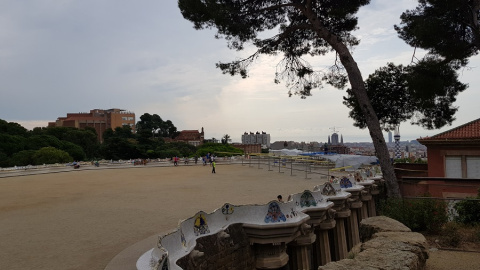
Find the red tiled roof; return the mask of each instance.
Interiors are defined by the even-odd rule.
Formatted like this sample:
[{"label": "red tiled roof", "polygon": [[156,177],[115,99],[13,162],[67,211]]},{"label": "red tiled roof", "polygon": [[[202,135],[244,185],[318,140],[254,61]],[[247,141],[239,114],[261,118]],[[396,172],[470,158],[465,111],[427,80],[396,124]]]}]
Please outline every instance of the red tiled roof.
[{"label": "red tiled roof", "polygon": [[201,133],[197,130],[184,130],[180,132],[180,134],[174,139],[179,140],[184,140],[182,141],[191,140],[201,140]]},{"label": "red tiled roof", "polygon": [[480,118],[463,125],[430,137],[418,139],[423,141],[438,140],[455,140],[476,139],[480,139]]}]

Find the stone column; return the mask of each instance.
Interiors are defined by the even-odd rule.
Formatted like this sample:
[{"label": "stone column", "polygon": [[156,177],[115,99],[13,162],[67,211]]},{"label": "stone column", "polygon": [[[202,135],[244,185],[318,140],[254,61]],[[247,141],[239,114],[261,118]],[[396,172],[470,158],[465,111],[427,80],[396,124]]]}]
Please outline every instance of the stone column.
[{"label": "stone column", "polygon": [[347,247],[349,251],[358,244],[360,243],[359,228],[359,223],[357,211],[362,208],[363,204],[359,197],[360,191],[351,192],[349,191],[352,195],[352,197],[348,199],[349,204],[351,211],[351,215],[346,218],[346,227],[347,235]]},{"label": "stone column", "polygon": [[334,229],[333,228],[335,246],[334,244],[334,260],[337,261],[346,258],[348,253],[348,250],[346,234],[345,221],[351,214],[351,210],[346,207],[346,200],[349,198],[335,197],[330,197],[329,200],[335,203],[333,207],[336,211],[336,217],[335,215],[336,225]]},{"label": "stone column", "polygon": [[376,204],[378,200],[377,201],[379,193],[380,195],[380,191],[381,183],[382,179],[374,179],[375,183],[376,184],[373,184],[371,189],[370,192],[373,197],[372,202],[372,203],[369,208],[369,213],[371,213],[371,216],[376,216]]},{"label": "stone column", "polygon": [[362,203],[363,203],[361,208],[359,209],[360,215],[358,218],[359,218],[359,222],[364,219],[368,218],[368,208],[367,204],[372,198],[368,191],[369,190],[363,190],[361,193],[361,199]]},{"label": "stone column", "polygon": [[328,263],[332,261],[332,258],[330,248],[330,242],[329,238],[328,231],[336,226],[336,222],[334,218],[335,214],[335,210],[329,208],[328,215],[328,219],[322,222],[315,228],[315,232],[317,240],[314,244],[314,263],[315,269]]},{"label": "stone column", "polygon": [[282,242],[283,243],[271,244],[254,244],[253,247],[255,255],[256,261],[256,269],[278,269],[284,266],[288,263],[289,257],[286,251],[286,245]]},{"label": "stone column", "polygon": [[291,269],[306,270],[311,270],[313,266],[312,265],[312,244],[316,241],[316,236],[310,226],[305,223],[302,230],[302,235],[296,238],[290,245],[293,251],[291,255],[290,261],[290,265]]}]

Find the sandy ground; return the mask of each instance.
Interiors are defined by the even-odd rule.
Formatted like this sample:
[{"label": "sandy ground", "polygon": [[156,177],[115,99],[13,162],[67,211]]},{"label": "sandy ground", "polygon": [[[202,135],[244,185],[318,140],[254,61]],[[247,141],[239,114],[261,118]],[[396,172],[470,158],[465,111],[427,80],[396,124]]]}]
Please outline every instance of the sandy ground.
[{"label": "sandy ground", "polygon": [[301,192],[324,182],[318,175],[306,180],[304,174],[292,177],[289,172],[268,171],[268,168],[259,169],[255,166],[227,165],[217,164],[217,174],[212,174],[210,166],[148,167],[137,167],[129,169],[81,170],[58,173],[0,178],[0,269],[43,269],[47,270],[86,269],[103,269],[120,252],[130,246],[153,235],[173,229],[177,226],[179,221],[190,217],[200,210],[209,212],[221,207],[226,201],[233,204],[266,203],[275,199],[278,194],[282,194],[285,199],[289,194]]},{"label": "sandy ground", "polygon": [[476,270],[480,270],[480,252],[465,252],[442,250],[431,250],[429,254],[429,258],[427,261],[426,270],[450,270],[455,269]]},{"label": "sandy ground", "polygon": [[[322,183],[326,180],[316,175],[307,180],[302,172],[290,177],[290,172],[267,171],[268,168],[259,169],[255,166],[227,165],[218,164],[216,174],[211,174],[211,168],[201,166],[157,167],[150,166],[125,169],[83,169],[67,172],[0,178],[0,269],[26,269],[65,270],[103,269],[119,254],[147,240],[147,247],[153,247],[150,242],[155,243],[155,235],[174,229],[180,220],[188,218],[201,210],[210,212],[228,202],[234,204],[267,203],[281,194],[286,198],[288,194],[300,192]],[[480,269],[478,253],[464,253],[441,251],[432,252],[428,264],[427,270],[460,269]]]}]

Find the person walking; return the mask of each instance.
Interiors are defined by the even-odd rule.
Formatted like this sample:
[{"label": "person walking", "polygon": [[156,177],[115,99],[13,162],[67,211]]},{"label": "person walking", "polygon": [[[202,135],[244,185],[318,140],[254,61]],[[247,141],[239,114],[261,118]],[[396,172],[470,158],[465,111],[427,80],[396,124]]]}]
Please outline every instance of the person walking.
[{"label": "person walking", "polygon": [[214,161],[212,161],[212,173],[216,173],[215,169],[216,167],[216,162]]}]

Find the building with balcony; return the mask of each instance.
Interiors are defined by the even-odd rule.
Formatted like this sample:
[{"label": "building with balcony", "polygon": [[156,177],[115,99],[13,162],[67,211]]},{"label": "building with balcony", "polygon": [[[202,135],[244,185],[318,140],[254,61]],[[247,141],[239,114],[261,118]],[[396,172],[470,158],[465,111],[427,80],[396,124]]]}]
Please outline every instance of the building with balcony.
[{"label": "building with balcony", "polygon": [[270,134],[266,134],[268,133],[262,131],[261,133],[257,131],[256,133],[251,132],[249,133],[246,132],[241,136],[242,144],[260,144],[262,148],[270,148]]},{"label": "building with balcony", "polygon": [[77,113],[67,113],[67,117],[58,117],[56,121],[47,123],[49,127],[73,127],[82,129],[86,127],[90,127],[95,128],[99,142],[103,142],[103,134],[108,128],[114,129],[117,127],[121,127],[125,125],[130,126],[133,132],[135,132],[135,113],[120,109],[113,108],[108,110],[100,109],[94,109],[89,112]]}]

